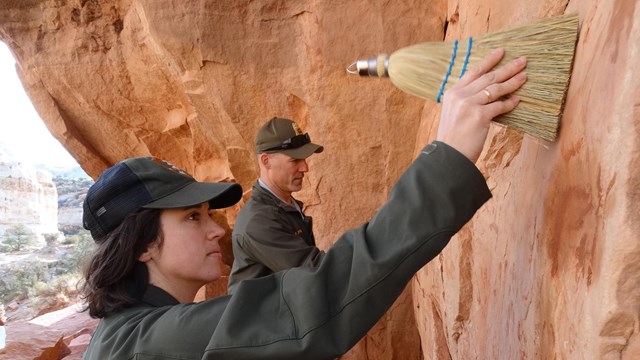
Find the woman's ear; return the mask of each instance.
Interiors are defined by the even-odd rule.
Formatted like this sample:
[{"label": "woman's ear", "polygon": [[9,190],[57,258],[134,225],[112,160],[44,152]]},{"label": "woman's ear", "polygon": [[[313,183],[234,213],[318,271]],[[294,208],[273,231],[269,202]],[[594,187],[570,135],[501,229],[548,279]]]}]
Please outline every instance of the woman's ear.
[{"label": "woman's ear", "polygon": [[157,251],[157,247],[156,242],[149,244],[146,250],[138,257],[138,261],[145,263],[151,260],[155,251]]},{"label": "woman's ear", "polygon": [[149,261],[151,258],[151,254],[149,250],[148,249],[138,257],[138,261],[145,263]]}]

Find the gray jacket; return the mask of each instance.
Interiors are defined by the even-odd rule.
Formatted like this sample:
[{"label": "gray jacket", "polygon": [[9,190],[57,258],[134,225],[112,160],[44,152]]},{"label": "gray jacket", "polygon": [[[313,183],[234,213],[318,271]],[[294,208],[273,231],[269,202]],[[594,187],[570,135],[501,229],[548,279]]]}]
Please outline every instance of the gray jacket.
[{"label": "gray jacket", "polygon": [[347,351],[362,338],[394,302],[416,272],[441,252],[451,238],[491,196],[483,176],[469,160],[446,144],[436,142],[426,147],[393,188],[389,199],[367,224],[347,232],[336,241],[317,268],[298,267],[240,283],[234,294],[197,303],[179,304],[168,293],[149,285],[144,303],[101,320],[85,354],[86,359],[332,359]]},{"label": "gray jacket", "polygon": [[[237,217],[233,230],[232,239],[234,260],[229,278],[228,291],[231,295],[239,283],[244,280],[265,276],[275,272],[299,266],[314,267],[320,263],[325,253],[316,247],[312,226],[312,218],[301,214],[296,208],[290,204],[285,203],[257,182],[253,186],[252,197],[242,208]],[[295,199],[302,210],[303,204]]]}]

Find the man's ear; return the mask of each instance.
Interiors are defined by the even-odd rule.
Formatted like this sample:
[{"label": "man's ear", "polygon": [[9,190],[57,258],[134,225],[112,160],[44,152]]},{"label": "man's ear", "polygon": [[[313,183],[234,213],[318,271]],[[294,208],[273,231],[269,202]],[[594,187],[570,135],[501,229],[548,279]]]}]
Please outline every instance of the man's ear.
[{"label": "man's ear", "polygon": [[269,162],[270,158],[269,154],[263,153],[259,155],[259,161],[261,165],[268,169],[270,168],[270,164]]}]

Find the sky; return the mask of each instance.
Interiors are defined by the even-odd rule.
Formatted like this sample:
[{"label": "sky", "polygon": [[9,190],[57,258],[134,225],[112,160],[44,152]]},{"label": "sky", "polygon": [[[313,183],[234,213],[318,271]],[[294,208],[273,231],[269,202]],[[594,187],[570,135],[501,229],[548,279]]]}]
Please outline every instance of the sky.
[{"label": "sky", "polygon": [[54,167],[72,168],[78,166],[77,162],[71,156],[51,134],[46,127],[31,103],[16,72],[15,61],[6,44],[0,41],[0,143],[21,161],[34,165],[43,164]]}]

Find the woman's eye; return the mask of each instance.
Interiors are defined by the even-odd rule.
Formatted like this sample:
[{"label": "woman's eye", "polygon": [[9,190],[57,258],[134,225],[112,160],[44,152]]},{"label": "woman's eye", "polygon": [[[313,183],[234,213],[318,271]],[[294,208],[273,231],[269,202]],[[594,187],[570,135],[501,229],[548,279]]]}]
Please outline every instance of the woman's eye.
[{"label": "woman's eye", "polygon": [[199,214],[196,212],[189,214],[188,217],[189,220],[198,220],[199,218]]}]

